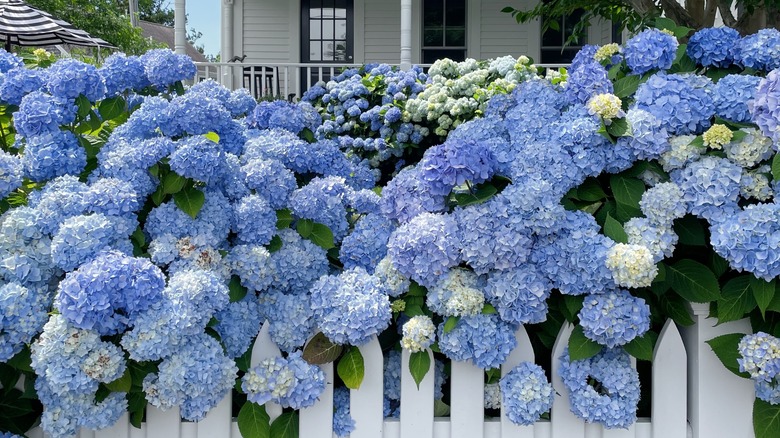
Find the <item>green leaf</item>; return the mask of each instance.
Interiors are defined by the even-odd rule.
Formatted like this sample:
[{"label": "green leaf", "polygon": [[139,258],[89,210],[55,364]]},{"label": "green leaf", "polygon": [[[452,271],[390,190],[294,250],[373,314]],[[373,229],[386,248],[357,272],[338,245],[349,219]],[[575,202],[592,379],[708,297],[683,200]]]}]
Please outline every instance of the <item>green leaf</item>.
[{"label": "green leaf", "polygon": [[761,312],[762,317],[765,317],[765,312],[772,301],[774,297],[776,288],[776,281],[774,280],[768,282],[762,279],[759,279],[752,275],[750,277],[750,286],[753,292],[753,295],[758,306]]},{"label": "green leaf", "polygon": [[496,383],[500,380],[501,376],[501,372],[500,368],[492,368],[485,370],[485,371],[487,379],[486,383],[491,384]]},{"label": "green leaf", "polygon": [[773,405],[757,398],[755,398],[753,408],[753,425],[755,438],[775,438],[780,436],[780,405]]},{"label": "green leaf", "polygon": [[247,288],[241,285],[240,278],[236,275],[232,276],[228,285],[229,291],[230,302],[237,302],[242,300],[246,296],[248,292]]},{"label": "green leaf", "polygon": [[628,237],[622,225],[609,214],[608,213],[604,225],[604,234],[611,239],[617,243],[628,243]]},{"label": "green leaf", "polygon": [[75,104],[76,102],[77,108],[77,115],[80,119],[84,119],[92,110],[92,105],[90,101],[83,95],[79,95],[76,99]]},{"label": "green leaf", "polygon": [[172,195],[177,193],[181,191],[190,180],[171,171],[166,173],[162,181],[163,193]]},{"label": "green leaf", "polygon": [[130,369],[127,367],[124,373],[120,378],[106,384],[106,387],[110,390],[114,392],[130,392],[132,384],[132,379]]},{"label": "green leaf", "polygon": [[427,289],[423,286],[419,285],[416,281],[411,281],[408,292],[408,296],[413,296],[426,297],[427,295]]},{"label": "green leaf", "polygon": [[17,370],[24,372],[33,372],[31,365],[31,352],[28,346],[24,346],[23,349],[16,354],[9,360],[8,359],[7,364]]},{"label": "green leaf", "polygon": [[203,192],[193,187],[181,191],[173,195],[174,202],[179,208],[193,218],[196,218],[203,205],[205,202],[205,196]]},{"label": "green leaf", "polygon": [[318,332],[304,347],[302,357],[311,364],[323,364],[335,361],[341,354],[343,350],[343,346],[334,343],[327,338],[322,332]]},{"label": "green leaf", "polygon": [[780,152],[773,157],[771,167],[771,171],[773,178],[773,180],[778,181],[780,181]]},{"label": "green leaf", "polygon": [[215,132],[209,132],[203,135],[203,137],[215,143],[219,143],[220,139],[219,135]]},{"label": "green leaf", "polygon": [[466,206],[481,203],[489,199],[497,193],[498,193],[498,189],[493,185],[489,183],[484,183],[476,187],[473,192],[467,193],[459,193],[454,196],[456,203],[460,206]]},{"label": "green leaf", "polygon": [[410,354],[409,363],[410,374],[411,374],[416,384],[418,389],[420,384],[429,370],[431,365],[431,360],[428,351],[415,352]]},{"label": "green leaf", "polygon": [[120,117],[125,111],[126,103],[124,99],[118,95],[114,97],[108,98],[101,101],[98,107],[98,111],[101,117],[104,121],[111,120]]},{"label": "green leaf", "polygon": [[740,319],[747,313],[751,311],[756,306],[756,302],[752,293],[750,275],[741,275],[730,280],[722,287],[722,298],[718,300],[717,310],[719,323],[723,323]]},{"label": "green leaf", "polygon": [[570,360],[581,360],[589,358],[601,352],[602,346],[595,342],[587,338],[584,334],[582,327],[578,325],[574,329],[568,343],[568,348]]},{"label": "green leaf", "polygon": [[640,84],[640,77],[636,75],[630,75],[623,78],[617,80],[614,84],[614,90],[613,94],[618,97],[622,99],[630,96],[634,94],[637,90]]},{"label": "green leaf", "polygon": [[563,300],[563,307],[562,309],[565,320],[573,324],[583,306],[584,299],[584,295],[577,296],[569,295],[562,295]]},{"label": "green leaf", "polygon": [[348,388],[353,389],[359,389],[365,374],[364,359],[358,347],[354,346],[350,346],[340,360],[337,366],[337,372],[339,376]]},{"label": "green leaf", "polygon": [[485,303],[481,312],[483,314],[493,314],[497,313],[497,311],[493,305],[489,303]]},{"label": "green leaf", "polygon": [[299,430],[298,414],[294,411],[284,413],[274,420],[270,427],[270,436],[276,438],[298,438]]},{"label": "green leaf", "polygon": [[515,9],[511,7],[507,6],[508,7],[504,7],[501,11],[503,13],[512,13]]},{"label": "green leaf", "polygon": [[239,413],[237,420],[239,430],[243,438],[270,438],[270,418],[266,411],[264,406],[251,402],[247,401],[242,407]]},{"label": "green leaf", "polygon": [[629,134],[631,130],[626,119],[614,119],[610,125],[606,126],[607,132],[614,137],[620,137],[625,136]]},{"label": "green leaf", "polygon": [[679,243],[681,244],[693,246],[705,246],[707,245],[705,230],[699,219],[692,215],[688,215],[675,221],[673,227],[674,231],[679,237]]},{"label": "green leaf", "polygon": [[291,225],[293,221],[293,217],[291,211],[287,209],[281,209],[276,211],[277,219],[277,229],[286,229]]},{"label": "green leaf", "polygon": [[728,262],[723,258],[716,253],[712,251],[710,263],[710,266],[717,277],[721,277],[725,273],[728,271],[729,267]]},{"label": "green leaf", "polygon": [[311,236],[314,225],[314,221],[307,219],[299,219],[296,224],[296,228],[301,237],[305,238],[309,238]]},{"label": "green leaf", "polygon": [[638,209],[641,198],[645,190],[645,185],[641,180],[634,178],[617,175],[610,176],[610,184],[616,201],[621,204]]},{"label": "green leaf", "polygon": [[273,253],[281,249],[283,245],[283,241],[282,241],[280,236],[276,235],[275,235],[266,247],[269,252],[269,253]]},{"label": "green leaf", "polygon": [[688,145],[700,148],[706,148],[704,145],[704,140],[702,135],[699,135],[694,138]]},{"label": "green leaf", "polygon": [[739,342],[746,335],[741,333],[733,333],[731,334],[722,335],[706,341],[710,346],[718,358],[728,370],[740,377],[749,378],[749,374],[744,372],[739,372],[739,366],[737,359],[741,357],[739,353],[738,346]]},{"label": "green leaf", "polygon": [[313,223],[313,224],[310,236],[310,240],[319,246],[326,250],[336,247],[335,246],[333,233],[328,226],[318,223]]},{"label": "green leaf", "polygon": [[135,427],[140,429],[147,403],[144,391],[135,391],[128,394],[128,411],[130,415],[130,423]]},{"label": "green leaf", "polygon": [[671,288],[682,297],[691,302],[704,303],[714,301],[720,298],[720,290],[718,281],[714,274],[709,268],[702,264],[693,260],[687,259],[683,259],[673,265],[667,265],[667,273],[670,277]]},{"label": "green leaf", "polygon": [[434,417],[446,417],[450,415],[450,406],[445,403],[441,400],[436,399],[438,400],[434,400]]},{"label": "green leaf", "polygon": [[3,417],[10,418],[18,418],[34,412],[34,408],[31,400],[29,399],[22,398],[23,392],[14,388],[9,389],[4,389],[5,393],[0,399],[0,411]]},{"label": "green leaf", "polygon": [[655,28],[662,30],[673,30],[677,27],[676,23],[672,20],[668,18],[664,17],[655,17]]},{"label": "green leaf", "polygon": [[624,350],[634,357],[640,360],[652,361],[655,345],[658,339],[658,334],[652,331],[647,331],[642,337],[638,337],[623,346]]},{"label": "green leaf", "polygon": [[733,134],[731,142],[733,143],[737,143],[742,141],[747,136],[747,132],[742,130],[737,130],[732,133]]},{"label": "green leaf", "polygon": [[456,326],[460,319],[460,317],[456,316],[449,316],[445,322],[444,326],[443,331],[446,334],[450,333]]},{"label": "green leaf", "polygon": [[599,201],[607,197],[607,196],[596,178],[589,178],[576,189],[576,198],[582,200],[582,201],[595,202]]}]

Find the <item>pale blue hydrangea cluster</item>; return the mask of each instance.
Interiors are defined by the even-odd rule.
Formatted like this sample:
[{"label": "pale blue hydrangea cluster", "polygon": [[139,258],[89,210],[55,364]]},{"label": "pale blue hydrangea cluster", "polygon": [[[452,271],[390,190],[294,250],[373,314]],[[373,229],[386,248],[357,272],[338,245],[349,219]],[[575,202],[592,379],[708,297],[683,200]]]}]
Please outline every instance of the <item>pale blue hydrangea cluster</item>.
[{"label": "pale blue hydrangea cluster", "polygon": [[284,407],[291,407],[295,409],[305,408],[313,405],[324,390],[326,383],[325,374],[318,366],[310,364],[303,359],[300,352],[295,352],[284,358],[279,356],[266,359],[246,373],[242,379],[242,389],[247,395],[249,401],[260,404],[272,400]]},{"label": "pale blue hydrangea cluster", "polygon": [[221,310],[215,313],[214,317],[218,321],[214,328],[219,335],[228,357],[235,358],[245,353],[257,335],[263,322],[261,316],[261,307],[257,297],[254,293],[248,293],[241,301],[231,302]]},{"label": "pale blue hydrangea cluster", "polygon": [[627,428],[636,421],[637,407],[640,396],[638,372],[631,366],[629,355],[621,349],[610,349],[606,348],[591,358],[574,361],[569,359],[568,347],[559,359],[560,366],[559,372],[564,384],[568,388],[571,411],[580,418],[589,423],[600,423],[609,429],[618,428]]},{"label": "pale blue hydrangea cluster", "polygon": [[484,307],[485,297],[483,292],[484,282],[472,271],[460,268],[453,268],[438,278],[428,291],[426,303],[429,309],[438,314],[446,317],[453,316],[472,316],[480,313]]},{"label": "pale blue hydrangea cluster", "polygon": [[311,304],[311,298],[307,295],[300,295],[286,294],[272,289],[260,295],[260,304],[259,313],[270,322],[270,337],[282,351],[291,352],[302,347],[311,336],[316,326],[316,322]]},{"label": "pale blue hydrangea cluster", "polygon": [[533,324],[542,322],[546,320],[548,310],[546,301],[550,295],[552,287],[551,282],[532,264],[526,264],[514,269],[495,271],[489,275],[484,291],[485,297],[497,310],[502,320],[515,324]]},{"label": "pale blue hydrangea cluster", "polygon": [[83,171],[87,164],[86,154],[75,135],[66,131],[57,131],[55,132],[48,132],[25,139],[25,152],[22,161],[24,176],[34,181],[43,181],[65,175],[77,175]]},{"label": "pale blue hydrangea cluster", "polygon": [[11,52],[6,51],[5,49],[0,49],[0,73],[5,73],[12,69],[17,68],[25,66],[22,58]]},{"label": "pale blue hydrangea cluster", "polygon": [[576,103],[585,104],[595,95],[613,92],[613,84],[609,79],[607,71],[604,66],[597,62],[591,57],[583,58],[583,62],[579,63],[573,64],[569,70],[565,88],[565,95],[570,103]]},{"label": "pale blue hydrangea cluster", "polygon": [[710,240],[714,250],[722,257],[726,259],[731,267],[739,271],[745,271],[753,273],[757,277],[770,281],[780,274],[780,245],[775,243],[780,235],[780,224],[777,219],[780,215],[780,205],[773,203],[750,205],[743,209],[723,217],[721,221],[710,226],[711,236]]},{"label": "pale blue hydrangea cluster", "polygon": [[61,58],[49,67],[45,85],[49,93],[54,96],[64,99],[75,99],[81,95],[85,96],[90,102],[95,102],[103,98],[106,93],[106,86],[103,77],[99,74],[98,70],[95,66],[70,58]]},{"label": "pale blue hydrangea cluster", "polygon": [[334,389],[333,400],[334,405],[333,424],[333,431],[335,435],[341,438],[347,437],[354,430],[356,425],[355,421],[350,414],[350,390],[345,387],[339,387]]},{"label": "pale blue hydrangea cluster", "polygon": [[144,65],[146,75],[150,83],[155,86],[163,89],[179,81],[183,81],[194,77],[197,71],[195,64],[189,56],[177,54],[168,49],[155,49],[147,52],[140,57],[141,61]]},{"label": "pale blue hydrangea cluster", "polygon": [[33,337],[39,333],[48,319],[47,315],[49,299],[46,289],[31,287],[26,287],[18,283],[8,283],[0,286],[0,361],[6,362],[22,350],[25,345],[30,343]]},{"label": "pale blue hydrangea cluster", "polygon": [[691,214],[697,215],[711,221],[718,222],[733,215],[738,208],[737,203],[740,193],[740,183],[742,176],[742,168],[727,159],[710,156],[702,158],[688,165],[680,171],[676,171],[671,174],[672,180],[679,186],[683,193],[683,199],[686,203]]},{"label": "pale blue hydrangea cluster", "polygon": [[18,156],[12,155],[2,151],[0,154],[0,197],[4,198],[17,189],[22,186],[22,178],[23,174],[22,169],[22,163]]},{"label": "pale blue hydrangea cluster", "polygon": [[772,28],[761,29],[756,33],[745,37],[740,40],[735,56],[735,62],[745,67],[760,70],[769,71],[780,67],[780,31]]},{"label": "pale blue hydrangea cluster", "polygon": [[753,168],[761,162],[769,159],[775,150],[771,139],[765,136],[755,128],[742,128],[739,132],[744,133],[744,137],[740,140],[735,140],[723,146],[727,158],[745,169]]},{"label": "pale blue hydrangea cluster", "polygon": [[104,81],[106,88],[106,95],[110,97],[131,90],[139,90],[150,85],[149,81],[145,73],[145,68],[139,57],[135,56],[128,56],[121,52],[117,52],[106,58],[98,71]]},{"label": "pale blue hydrangea cluster", "polygon": [[459,240],[457,224],[452,216],[445,214],[422,213],[393,232],[388,243],[388,254],[396,268],[404,275],[425,286],[432,286],[440,276],[444,275],[449,268],[457,265],[460,259],[459,252]]},{"label": "pale blue hydrangea cluster", "polygon": [[663,122],[663,126],[672,134],[684,134],[700,132],[710,126],[710,118],[715,114],[715,107],[711,94],[712,81],[708,77],[689,74],[668,74],[661,72],[650,77],[647,81],[640,85],[635,95],[636,107],[647,111]]},{"label": "pale blue hydrangea cluster", "polygon": [[378,278],[367,273],[363,268],[357,267],[343,271],[339,276],[322,276],[311,288],[311,306],[316,323],[320,330],[333,342],[339,344],[361,345],[369,341],[371,336],[381,333],[390,324],[391,314],[389,298],[380,284]]},{"label": "pale blue hydrangea cluster", "polygon": [[756,95],[757,89],[761,80],[758,76],[744,75],[727,75],[716,83],[712,88],[712,96],[715,107],[715,113],[718,117],[735,122],[742,123],[746,123],[751,121],[751,116],[749,112],[748,102],[752,101]]},{"label": "pale blue hydrangea cluster", "polygon": [[687,55],[698,64],[707,67],[713,67],[726,68],[732,65],[741,37],[737,30],[727,27],[718,27],[700,29],[691,36],[688,41],[686,51]]},{"label": "pale blue hydrangea cluster", "polygon": [[496,162],[491,150],[486,144],[453,140],[448,140],[442,144],[431,148],[427,150],[419,164],[421,179],[426,182],[430,191],[434,195],[447,195],[456,187],[468,183],[475,185],[486,181],[492,177],[496,170]]},{"label": "pale blue hydrangea cluster", "polygon": [[678,241],[678,236],[672,227],[672,223],[658,224],[647,218],[636,217],[631,219],[624,224],[624,229],[628,238],[628,244],[642,246],[648,249],[652,257],[653,263],[657,263],[664,259],[672,256]]},{"label": "pale blue hydrangea cluster", "polygon": [[354,228],[350,234],[344,238],[341,245],[339,258],[346,269],[359,266],[372,274],[381,260],[385,258],[387,251],[387,244],[392,232],[397,228],[393,222],[380,214],[373,213],[364,216],[356,222]]},{"label": "pale blue hydrangea cluster", "polygon": [[640,207],[643,213],[653,224],[666,227],[671,225],[674,220],[683,217],[687,211],[687,207],[683,196],[683,192],[678,185],[672,182],[667,182],[658,184],[644,192],[640,201]]},{"label": "pale blue hydrangea cluster", "polygon": [[2,76],[2,81],[0,84],[0,100],[11,105],[19,105],[24,96],[34,91],[38,91],[43,88],[46,74],[46,70],[35,70],[22,67],[17,67],[9,70]]},{"label": "pale blue hydrangea cluster", "polygon": [[499,385],[501,390],[501,407],[506,413],[507,418],[514,423],[520,425],[529,425],[535,422],[545,413],[549,411],[552,406],[554,395],[553,387],[548,381],[544,371],[540,366],[529,362],[523,362],[501,378]]},{"label": "pale blue hydrangea cluster", "polygon": [[297,134],[306,129],[312,132],[316,131],[321,122],[320,116],[315,108],[306,103],[296,104],[281,100],[260,102],[254,109],[250,123],[254,127],[261,129],[279,128]]},{"label": "pale blue hydrangea cluster", "polygon": [[439,325],[437,335],[441,352],[453,360],[470,361],[477,366],[484,369],[497,368],[503,363],[517,344],[514,333],[516,326],[502,320],[495,314],[477,314],[479,315],[461,317],[453,329],[445,334],[444,323]]},{"label": "pale blue hydrangea cluster", "polygon": [[645,334],[650,327],[650,308],[642,298],[634,297],[623,289],[603,294],[595,294],[585,297],[582,308],[578,314],[581,326],[586,337],[600,344],[610,348],[627,344],[636,338]]},{"label": "pale blue hydrangea cluster", "polygon": [[401,342],[402,347],[412,352],[416,352],[423,351],[432,345],[435,339],[436,328],[432,320],[427,315],[416,315],[404,323],[402,331],[403,335]]},{"label": "pale blue hydrangea cluster", "polygon": [[772,70],[765,78],[761,79],[755,92],[755,99],[748,102],[748,107],[753,121],[761,130],[764,135],[773,139],[775,143],[780,142],[780,129],[778,129],[778,123],[780,123],[780,92],[780,70]]},{"label": "pale blue hydrangea cluster", "polygon": [[418,167],[407,167],[402,170],[384,187],[380,204],[381,211],[385,216],[403,223],[408,222],[422,212],[442,212],[445,208],[445,196],[435,195],[429,190],[429,186],[421,178],[422,169]]},{"label": "pale blue hydrangea cluster", "polygon": [[641,75],[652,70],[666,70],[670,68],[676,56],[677,48],[679,44],[674,36],[668,34],[657,29],[648,29],[641,32],[627,41],[623,49],[623,54],[627,65],[633,74]]},{"label": "pale blue hydrangea cluster", "polygon": [[740,371],[749,373],[754,382],[756,397],[773,405],[780,404],[780,389],[777,384],[777,377],[780,372],[780,340],[769,334],[762,332],[744,336],[740,341],[738,346],[741,357],[737,359]]}]

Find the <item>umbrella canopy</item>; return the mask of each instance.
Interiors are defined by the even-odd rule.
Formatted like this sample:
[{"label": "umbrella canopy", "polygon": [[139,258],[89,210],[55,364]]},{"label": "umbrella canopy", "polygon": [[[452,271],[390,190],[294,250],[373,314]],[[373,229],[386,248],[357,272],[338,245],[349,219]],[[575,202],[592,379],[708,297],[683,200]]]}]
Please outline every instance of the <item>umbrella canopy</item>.
[{"label": "umbrella canopy", "polygon": [[86,32],[75,27],[69,23],[53,17],[46,12],[32,7],[21,0],[0,0],[0,41],[4,41],[6,49],[10,49],[11,44],[22,46],[46,46],[58,44],[67,44],[84,46],[115,47],[105,41],[90,35]]}]

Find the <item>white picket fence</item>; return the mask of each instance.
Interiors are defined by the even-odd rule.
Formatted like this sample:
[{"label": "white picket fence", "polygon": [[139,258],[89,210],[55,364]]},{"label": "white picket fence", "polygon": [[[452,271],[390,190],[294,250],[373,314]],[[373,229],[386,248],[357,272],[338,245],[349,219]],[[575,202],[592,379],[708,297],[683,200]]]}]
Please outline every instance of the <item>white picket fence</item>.
[{"label": "white picket fence", "polygon": [[[556,393],[550,420],[523,427],[512,424],[507,418],[485,418],[483,413],[484,371],[468,363],[452,361],[451,376],[450,418],[434,418],[434,380],[432,371],[427,374],[418,389],[408,370],[408,352],[404,352],[402,359],[401,405],[400,419],[383,419],[383,356],[376,338],[360,348],[365,362],[365,377],[360,389],[351,391],[351,415],[357,423],[351,438],[661,438],[752,438],[751,408],[754,395],[750,382],[730,374],[718,361],[705,342],[718,335],[738,331],[745,332],[749,325],[744,321],[715,326],[715,319],[706,319],[707,307],[694,305],[693,314],[697,324],[679,331],[673,322],[667,322],[656,345],[652,367],[652,418],[642,418],[628,429],[606,429],[596,424],[587,424],[570,413],[567,390],[558,376],[558,358],[567,344],[573,327],[567,324],[561,331],[553,349],[553,385]],[[96,432],[81,430],[79,438],[237,438],[241,436],[235,421],[231,416],[231,403],[229,395],[200,422],[181,422],[178,409],[165,412],[149,407],[147,411],[147,420],[139,430],[131,426],[126,415],[112,428]],[[332,438],[334,368],[332,363],[321,366],[329,383],[317,404],[299,412],[299,434],[300,438]],[[527,332],[521,327],[516,334],[518,344],[502,368],[503,375],[522,361],[534,361],[534,355]],[[253,348],[252,364],[279,354],[279,350],[271,340],[265,324]],[[269,403],[265,406],[272,420],[282,414],[279,406]],[[30,438],[41,438],[45,435],[38,428],[29,434]]]}]

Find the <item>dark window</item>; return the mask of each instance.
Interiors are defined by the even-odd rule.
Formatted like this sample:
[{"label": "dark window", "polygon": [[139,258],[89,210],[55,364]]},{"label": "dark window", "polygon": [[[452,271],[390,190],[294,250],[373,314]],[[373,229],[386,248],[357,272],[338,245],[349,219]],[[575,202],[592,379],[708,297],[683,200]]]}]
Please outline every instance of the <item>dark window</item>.
[{"label": "dark window", "polygon": [[584,11],[579,10],[567,16],[560,18],[557,22],[558,29],[548,28],[542,35],[541,42],[541,63],[546,64],[565,64],[570,63],[576,54],[587,42],[587,36],[584,35],[577,39],[567,42],[572,35],[575,26],[579,21]]},{"label": "dark window", "polygon": [[422,63],[429,64],[443,58],[449,58],[455,61],[464,61],[466,54],[466,0],[423,0],[423,20]]},{"label": "dark window", "polygon": [[308,62],[319,63],[323,62],[346,63],[351,63],[353,54],[352,40],[353,0],[302,0],[302,39],[301,56],[302,62]]}]

